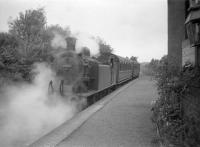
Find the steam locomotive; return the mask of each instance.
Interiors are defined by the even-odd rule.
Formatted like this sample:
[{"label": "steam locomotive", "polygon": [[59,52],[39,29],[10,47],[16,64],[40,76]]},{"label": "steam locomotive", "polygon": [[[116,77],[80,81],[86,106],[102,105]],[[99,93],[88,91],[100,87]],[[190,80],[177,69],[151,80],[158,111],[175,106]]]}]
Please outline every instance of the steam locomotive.
[{"label": "steam locomotive", "polygon": [[[121,85],[139,76],[140,68],[140,64],[129,59],[121,57],[111,53],[107,54],[102,54],[96,58],[88,56],[83,53],[76,54],[73,50],[68,50],[58,56],[58,61],[55,60],[56,65],[55,65],[58,77],[60,77],[59,92],[61,95],[65,95],[65,90],[66,85],[72,85],[72,92],[80,97],[83,97],[87,99],[87,103],[90,105],[97,101]],[[48,87],[53,88],[51,80]]]}]

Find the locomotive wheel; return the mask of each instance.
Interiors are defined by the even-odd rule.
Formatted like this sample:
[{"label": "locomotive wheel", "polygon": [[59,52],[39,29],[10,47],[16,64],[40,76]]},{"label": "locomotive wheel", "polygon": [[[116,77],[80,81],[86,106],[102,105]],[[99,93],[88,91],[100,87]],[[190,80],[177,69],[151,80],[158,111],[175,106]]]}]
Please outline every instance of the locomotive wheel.
[{"label": "locomotive wheel", "polygon": [[49,83],[48,90],[48,94],[53,94],[54,92],[53,83],[52,79]]},{"label": "locomotive wheel", "polygon": [[59,89],[61,97],[62,96],[64,95],[64,80],[61,80]]}]

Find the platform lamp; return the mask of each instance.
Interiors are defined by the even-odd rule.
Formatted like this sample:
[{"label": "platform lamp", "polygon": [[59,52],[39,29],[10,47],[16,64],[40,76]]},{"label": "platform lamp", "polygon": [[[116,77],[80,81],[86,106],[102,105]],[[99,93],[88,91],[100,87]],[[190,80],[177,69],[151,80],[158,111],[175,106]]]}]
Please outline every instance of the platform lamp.
[{"label": "platform lamp", "polygon": [[190,12],[190,13],[187,18],[185,24],[188,38],[190,42],[191,46],[191,47],[195,47],[195,65],[196,65],[200,66],[200,11],[198,10],[199,11],[194,11]]}]

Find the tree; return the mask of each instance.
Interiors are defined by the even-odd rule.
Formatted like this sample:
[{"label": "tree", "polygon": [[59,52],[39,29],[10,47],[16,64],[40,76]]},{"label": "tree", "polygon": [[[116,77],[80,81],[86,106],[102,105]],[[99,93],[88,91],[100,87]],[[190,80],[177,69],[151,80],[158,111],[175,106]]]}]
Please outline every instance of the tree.
[{"label": "tree", "polygon": [[13,36],[7,33],[0,33],[0,67],[8,67],[9,64],[15,63],[18,58],[19,60],[19,56],[17,55],[16,48],[18,47],[18,43],[17,39]]},{"label": "tree", "polygon": [[155,75],[160,65],[160,61],[157,59],[152,59],[148,65],[149,72],[150,72],[152,76]]},{"label": "tree", "polygon": [[99,54],[100,54],[97,58],[97,60],[103,64],[111,64],[109,62],[109,58],[113,51],[113,48],[100,38],[97,38],[97,41],[99,45]]},{"label": "tree", "polygon": [[138,57],[131,56],[130,60],[134,61],[135,62],[139,62],[137,61]]},{"label": "tree", "polygon": [[19,43],[20,47],[19,48],[19,52],[25,57],[30,59],[31,58],[37,56],[42,53],[45,48],[45,36],[44,34],[45,32],[46,18],[43,7],[35,10],[26,10],[25,13],[20,12],[18,17],[9,23],[9,32],[13,35],[19,39]]},{"label": "tree", "polygon": [[99,53],[102,54],[111,54],[113,52],[113,48],[108,44],[104,41],[102,39],[98,38],[97,41],[98,39],[99,49]]},{"label": "tree", "polygon": [[17,39],[15,37],[8,33],[0,33],[0,47],[4,47],[9,46],[13,48],[16,48],[18,45]]},{"label": "tree", "polygon": [[24,79],[25,80],[29,80],[29,74],[30,70],[31,70],[28,62],[24,63],[22,59],[20,54],[18,53],[17,48],[19,48],[19,44],[18,39],[11,34],[7,33],[0,33],[0,79],[1,83],[5,84],[9,82],[10,81],[16,80],[20,80]]}]

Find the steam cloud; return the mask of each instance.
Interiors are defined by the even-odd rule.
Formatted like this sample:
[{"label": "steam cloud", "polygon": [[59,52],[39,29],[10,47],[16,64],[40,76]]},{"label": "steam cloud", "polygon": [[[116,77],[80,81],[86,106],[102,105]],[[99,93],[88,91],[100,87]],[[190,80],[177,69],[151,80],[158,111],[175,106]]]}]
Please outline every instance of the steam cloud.
[{"label": "steam cloud", "polygon": [[51,46],[55,49],[62,48],[66,49],[67,45],[65,38],[65,36],[63,36],[57,32],[55,31],[52,33],[54,33],[54,37],[51,42]]},{"label": "steam cloud", "polygon": [[90,36],[90,35],[85,33],[79,32],[80,33],[76,33],[75,36],[77,38],[76,45],[76,50],[79,54],[82,50],[80,50],[84,47],[88,47],[90,49],[90,53],[93,55],[95,55],[99,53],[99,46],[97,42],[94,37]]},{"label": "steam cloud", "polygon": [[48,93],[48,82],[53,79],[56,80],[55,74],[45,63],[35,64],[34,72],[36,73],[33,83],[29,84],[27,83],[23,83],[12,86],[7,87],[1,95],[0,101],[1,105],[0,116],[0,147],[22,147],[31,143],[54,128],[58,126],[65,121],[71,118],[76,112],[76,108],[75,104],[68,99],[55,94],[50,96]]},{"label": "steam cloud", "polygon": [[[85,47],[89,48],[91,55],[97,55],[99,52],[99,47],[98,42],[95,38],[90,35],[86,33],[81,32],[77,32],[72,34],[71,35],[76,38],[76,52],[79,53],[81,52],[83,47]],[[62,50],[60,49],[64,50],[67,49],[67,44],[66,40],[65,40],[67,36],[65,36],[56,31],[53,32],[54,36],[54,37],[51,42],[51,46],[55,49],[59,49]],[[59,52],[61,51],[57,51]],[[60,53],[56,53],[58,54]]]}]

